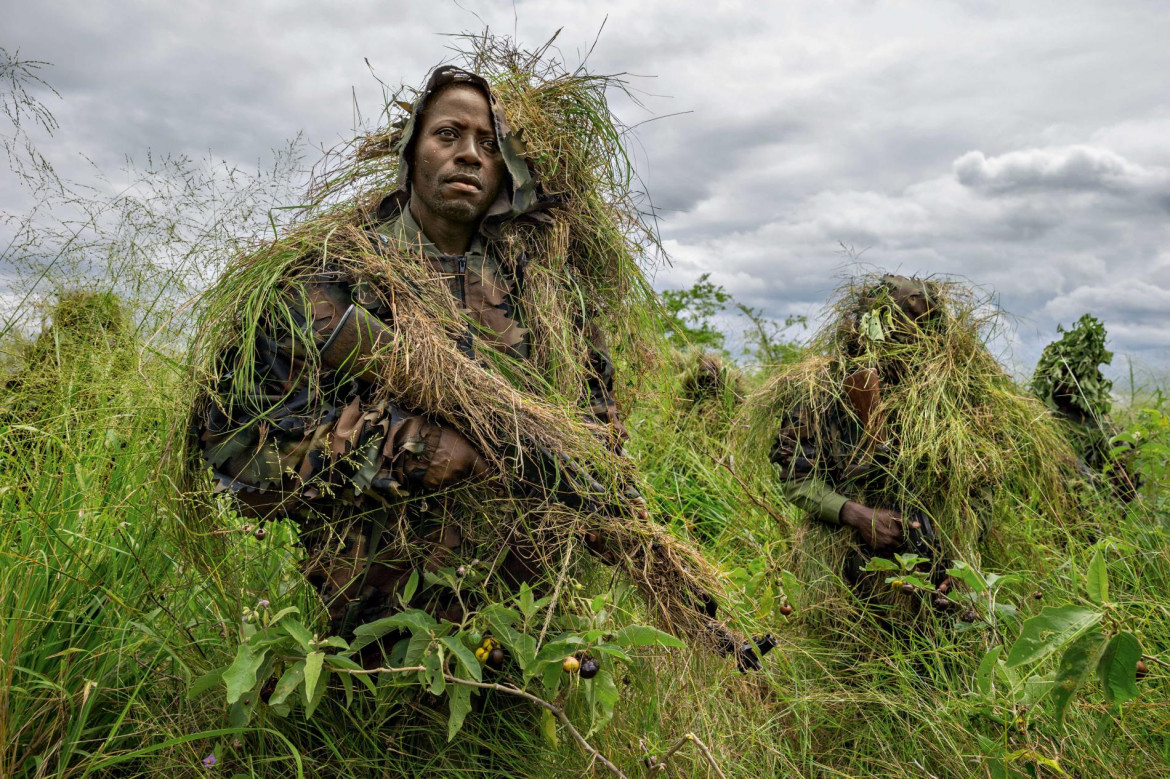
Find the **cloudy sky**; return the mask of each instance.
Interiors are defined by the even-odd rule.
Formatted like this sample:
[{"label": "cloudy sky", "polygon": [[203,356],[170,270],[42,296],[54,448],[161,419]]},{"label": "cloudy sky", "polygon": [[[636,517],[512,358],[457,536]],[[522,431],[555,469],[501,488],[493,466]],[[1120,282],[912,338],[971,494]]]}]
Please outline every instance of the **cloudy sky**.
[{"label": "cloudy sky", "polygon": [[[628,72],[645,108],[622,102],[619,113],[629,125],[661,117],[638,128],[635,150],[639,171],[661,215],[661,232],[674,263],[657,274],[658,287],[686,286],[705,271],[743,301],[777,315],[814,313],[850,266],[839,247],[851,246],[867,264],[909,274],[960,274],[994,290],[1015,319],[1009,363],[1028,366],[1056,328],[1090,310],[1106,322],[1114,349],[1147,366],[1170,364],[1170,3],[1160,0],[959,1],[799,0],[772,3],[707,0],[452,2],[133,2],[0,0],[0,47],[53,64],[41,72],[61,96],[46,98],[62,128],[41,146],[63,170],[83,178],[93,166],[109,172],[150,152],[208,156],[255,168],[297,132],[327,147],[346,137],[354,124],[354,99],[367,116],[378,113],[381,90],[365,61],[384,82],[418,84],[428,67],[450,56],[446,34],[490,28],[535,46],[563,27],[557,45],[573,65],[605,25],[588,63],[595,72]],[[19,202],[15,181],[0,176],[0,207]]]}]

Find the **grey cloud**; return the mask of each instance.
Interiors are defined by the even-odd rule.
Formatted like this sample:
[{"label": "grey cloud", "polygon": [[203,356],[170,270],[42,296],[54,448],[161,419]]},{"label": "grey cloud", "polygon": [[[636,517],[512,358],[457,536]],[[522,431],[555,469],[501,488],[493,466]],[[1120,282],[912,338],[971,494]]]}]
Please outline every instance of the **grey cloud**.
[{"label": "grey cloud", "polygon": [[1099,286],[1080,286],[1065,294],[1054,298],[1045,305],[1044,310],[1056,319],[1065,320],[1079,317],[1081,313],[1090,312],[1129,324],[1139,323],[1165,328],[1167,314],[1170,310],[1170,288],[1157,285],[1139,278],[1129,279],[1118,279]]},{"label": "grey cloud", "polygon": [[1061,189],[1110,192],[1119,194],[1154,189],[1170,194],[1170,175],[1163,169],[1148,169],[1132,163],[1108,149],[1089,146],[1071,146],[1064,148],[1038,148],[1016,151],[989,158],[982,151],[970,151],[954,161],[953,168],[958,181],[965,186],[998,194],[1039,189]]},{"label": "grey cloud", "polygon": [[[63,168],[89,177],[88,157],[114,178],[125,154],[141,159],[146,150],[219,158],[251,168],[299,131],[327,147],[350,132],[353,94],[367,118],[378,113],[382,89],[366,70],[365,56],[387,84],[417,83],[427,68],[450,54],[443,34],[490,25],[534,45],[564,26],[556,47],[574,64],[610,15],[589,64],[595,72],[624,72],[642,107],[618,97],[613,104],[627,125],[675,112],[690,112],[644,124],[633,133],[631,151],[659,214],[662,237],[675,262],[655,277],[658,287],[687,285],[705,271],[744,301],[775,314],[813,313],[851,267],[838,242],[866,250],[862,262],[909,273],[956,273],[996,288],[1005,307],[1023,317],[1007,334],[1020,360],[1033,359],[1060,321],[1071,322],[1085,305],[1104,312],[1115,346],[1165,361],[1159,290],[1170,289],[1170,169],[1169,50],[1170,5],[1154,0],[1068,0],[1059,8],[965,0],[961,3],[790,2],[779,6],[734,0],[718,4],[657,0],[604,7],[552,0],[465,0],[455,3],[321,3],[164,5],[142,1],[118,4],[80,1],[18,4],[6,11],[2,45],[20,45],[23,54],[55,63],[47,75],[64,99],[52,102],[63,129],[46,147]],[[0,204],[15,201],[10,182],[0,181]],[[1137,282],[1142,295],[1122,294]]]}]

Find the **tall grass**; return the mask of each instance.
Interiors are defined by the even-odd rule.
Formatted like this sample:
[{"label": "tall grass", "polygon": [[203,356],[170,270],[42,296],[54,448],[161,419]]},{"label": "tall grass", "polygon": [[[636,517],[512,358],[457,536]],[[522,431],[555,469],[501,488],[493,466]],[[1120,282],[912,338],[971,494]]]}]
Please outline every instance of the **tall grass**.
[{"label": "tall grass", "polygon": [[[74,201],[80,221],[26,227],[5,257],[53,289],[121,290],[120,297],[33,293],[28,300],[45,302],[44,327],[4,327],[0,336],[4,376],[0,402],[0,777],[369,776],[552,777],[602,774],[563,733],[555,744],[543,732],[537,710],[504,696],[483,696],[457,738],[448,743],[443,705],[387,679],[349,705],[336,690],[307,721],[299,712],[234,728],[221,692],[188,695],[194,681],[235,655],[242,615],[262,601],[298,607],[321,627],[320,604],[296,571],[299,552],[293,527],[278,524],[260,541],[227,503],[207,502],[199,526],[178,528],[182,496],[164,463],[187,422],[192,393],[184,360],[183,301],[208,278],[269,200],[263,180],[227,197],[204,178],[176,175],[112,200]],[[653,374],[626,397],[631,454],[649,486],[649,504],[674,533],[702,543],[706,557],[736,584],[741,622],[780,640],[761,673],[741,677],[730,664],[701,651],[645,650],[622,677],[614,719],[587,738],[631,776],[646,775],[641,762],[693,732],[728,777],[794,776],[999,777],[989,755],[1006,755],[1016,776],[1162,777],[1170,773],[1170,672],[1170,549],[1166,468],[1153,461],[1142,499],[1126,507],[1088,492],[1078,502],[1078,523],[1092,532],[1067,532],[1054,541],[1024,512],[1013,518],[1015,539],[1046,538],[1028,554],[996,558],[997,571],[1022,574],[1007,596],[1025,617],[1048,605],[1083,600],[1083,572],[1097,549],[1107,550],[1114,617],[1139,634],[1151,668],[1138,699],[1113,711],[1094,687],[1078,695],[1061,729],[1042,704],[1025,710],[989,707],[972,693],[983,646],[1015,637],[1016,623],[1006,623],[1003,636],[945,621],[923,632],[895,632],[849,597],[836,568],[808,561],[805,577],[793,577],[792,558],[807,525],[779,496],[765,469],[732,458],[732,414],[745,387],[731,381],[705,400],[695,396],[682,369]],[[846,633],[829,631],[816,618],[813,590],[819,580],[833,581],[843,601],[817,604],[858,614]],[[686,745],[671,758],[665,776],[717,776],[696,745]],[[1154,395],[1147,408],[1130,408],[1133,422],[1166,445],[1170,429]],[[580,581],[582,596],[622,586],[610,570],[595,566]],[[585,721],[579,691],[570,689],[561,702],[575,722]],[[621,601],[629,619],[645,620],[648,607],[633,593]]]}]

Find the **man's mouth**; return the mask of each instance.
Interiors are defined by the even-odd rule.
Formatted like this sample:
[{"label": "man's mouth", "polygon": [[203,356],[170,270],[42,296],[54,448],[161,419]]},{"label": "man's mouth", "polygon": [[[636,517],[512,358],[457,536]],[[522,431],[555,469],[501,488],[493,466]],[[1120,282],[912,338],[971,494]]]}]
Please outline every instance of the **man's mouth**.
[{"label": "man's mouth", "polygon": [[455,174],[445,179],[444,183],[455,185],[458,189],[479,191],[483,188],[478,178],[470,175],[462,174]]}]

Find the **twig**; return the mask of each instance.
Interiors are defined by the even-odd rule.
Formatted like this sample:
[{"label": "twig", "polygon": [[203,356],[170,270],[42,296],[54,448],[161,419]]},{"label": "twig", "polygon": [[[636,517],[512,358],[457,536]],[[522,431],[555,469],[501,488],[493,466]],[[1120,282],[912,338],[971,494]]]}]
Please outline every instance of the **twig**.
[{"label": "twig", "polygon": [[[482,682],[459,678],[444,672],[443,677],[449,683],[458,684],[481,689],[491,690],[523,698],[552,713],[570,733],[581,747],[590,755],[591,761],[599,761],[620,779],[629,779],[621,770],[588,742],[572,724],[562,709],[556,705],[514,686]],[[365,675],[381,673],[409,673],[426,671],[425,666],[410,666],[406,667],[382,667],[370,669],[349,669],[333,668],[334,672],[355,675]],[[720,777],[726,778],[720,771]]]},{"label": "twig", "polygon": [[715,460],[716,464],[726,469],[733,477],[740,486],[746,496],[755,504],[766,511],[775,521],[782,526],[786,526],[789,524],[787,520],[764,501],[756,496],[738,474],[734,471],[732,466],[726,462],[719,460]]},{"label": "twig", "polygon": [[561,571],[555,584],[553,592],[547,610],[546,616],[536,644],[538,650],[543,644],[544,639],[551,622],[562,588],[564,582],[567,577],[569,564],[573,549],[573,545],[569,544],[566,549]]},{"label": "twig", "polygon": [[1170,662],[1168,662],[1155,655],[1143,654],[1140,659],[1151,661],[1164,667],[1170,668]]},{"label": "twig", "polygon": [[688,742],[696,744],[711,767],[721,779],[728,779],[716,762],[705,743],[693,733],[688,732],[675,743],[662,755],[657,757],[647,756],[647,764],[652,770],[661,771],[665,770],[667,761]]}]

